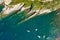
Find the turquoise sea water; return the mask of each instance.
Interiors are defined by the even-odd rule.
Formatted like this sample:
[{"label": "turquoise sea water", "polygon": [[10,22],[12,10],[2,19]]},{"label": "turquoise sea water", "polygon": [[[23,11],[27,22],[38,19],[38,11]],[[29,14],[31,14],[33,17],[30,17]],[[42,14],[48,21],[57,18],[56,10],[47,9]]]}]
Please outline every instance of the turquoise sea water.
[{"label": "turquoise sea water", "polygon": [[[60,33],[55,30],[57,29],[56,26],[51,24],[53,22],[54,23],[55,18],[56,20],[56,14],[58,14],[58,11],[56,10],[49,13],[45,14],[42,14],[33,18],[30,19],[20,24],[16,24],[19,22],[20,22],[26,18],[26,14],[28,14],[24,11],[19,13],[21,14],[15,14],[18,12],[14,12],[14,13],[9,15],[9,16],[6,17],[1,20],[0,21],[0,40],[55,40],[56,38],[59,34]],[[56,33],[53,32],[56,31]]]}]

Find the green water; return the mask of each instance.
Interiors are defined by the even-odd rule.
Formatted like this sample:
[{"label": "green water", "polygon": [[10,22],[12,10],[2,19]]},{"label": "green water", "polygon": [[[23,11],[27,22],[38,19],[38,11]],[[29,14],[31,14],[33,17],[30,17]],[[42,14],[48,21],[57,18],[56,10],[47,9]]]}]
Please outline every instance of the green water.
[{"label": "green water", "polygon": [[0,5],[0,13],[4,7],[3,5]]},{"label": "green water", "polygon": [[[20,24],[17,24],[26,18],[26,14],[27,14],[25,11],[21,12],[18,14],[17,13],[19,12],[15,12],[7,16],[1,20],[0,21],[0,40],[55,40],[55,38],[59,35],[59,31],[58,33],[56,32],[57,33],[53,33],[57,28],[55,27],[57,26],[50,24],[55,21],[56,17],[56,15],[57,15],[59,11],[55,10],[56,11],[53,11],[47,14],[43,14],[30,19]],[[38,38],[37,35],[40,35],[41,37],[42,38]],[[39,30],[35,31],[36,27],[38,29]],[[30,30],[30,32],[27,32],[27,30]],[[45,38],[42,37],[45,35]],[[51,37],[48,39],[46,38]],[[53,23],[53,24],[54,24],[55,23]]]}]

